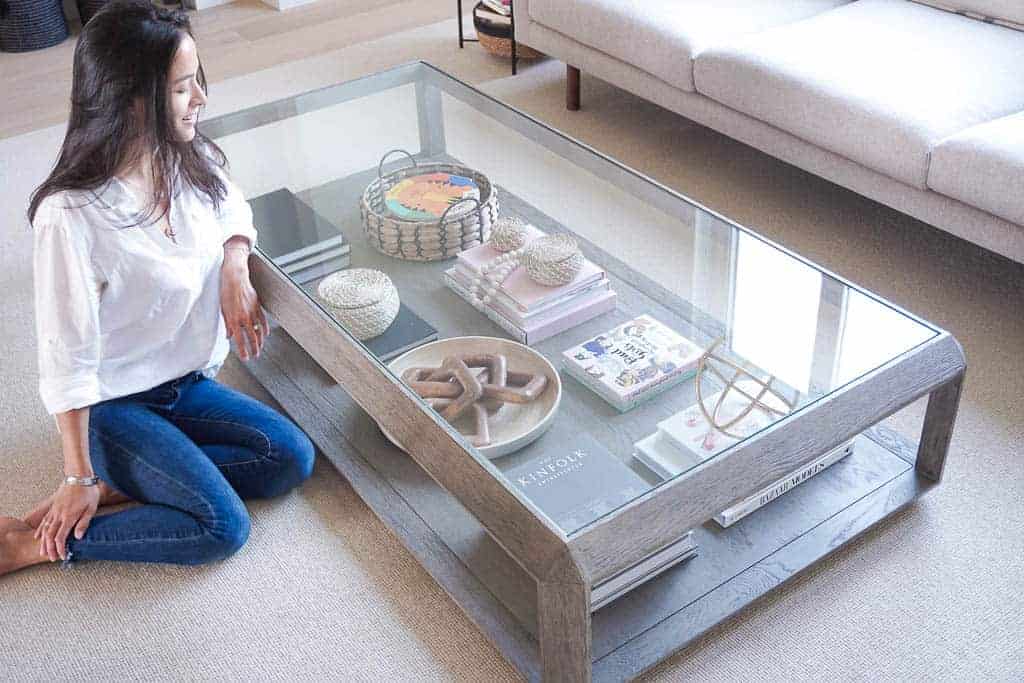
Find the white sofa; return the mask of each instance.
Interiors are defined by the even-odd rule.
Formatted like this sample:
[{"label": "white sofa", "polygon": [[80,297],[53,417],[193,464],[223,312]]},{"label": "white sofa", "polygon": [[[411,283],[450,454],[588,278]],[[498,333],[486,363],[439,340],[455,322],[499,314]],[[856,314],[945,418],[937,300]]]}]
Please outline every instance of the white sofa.
[{"label": "white sofa", "polygon": [[[578,87],[577,68],[774,156],[1014,260],[1024,263],[1024,0],[944,0],[940,2],[900,0],[515,0],[516,39],[569,65],[569,88]],[[960,14],[938,6],[955,3]]]}]

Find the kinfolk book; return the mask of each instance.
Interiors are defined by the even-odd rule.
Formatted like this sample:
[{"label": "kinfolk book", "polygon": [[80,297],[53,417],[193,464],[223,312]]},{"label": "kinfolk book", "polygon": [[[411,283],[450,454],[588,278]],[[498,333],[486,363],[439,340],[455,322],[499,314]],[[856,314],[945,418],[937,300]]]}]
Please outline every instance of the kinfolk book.
[{"label": "kinfolk book", "polygon": [[587,433],[580,432],[577,443],[564,451],[541,457],[504,471],[505,477],[568,534],[645,493],[651,487],[636,473]]},{"label": "kinfolk book", "polygon": [[568,373],[599,395],[621,412],[628,411],[641,402],[694,375],[703,351],[697,344],[679,334],[649,315],[643,315],[563,352],[563,365]]},{"label": "kinfolk book", "polygon": [[[651,487],[646,481],[589,435],[581,432],[578,442],[570,450],[530,461],[505,471],[505,476],[568,534],[645,493]],[[695,555],[697,548],[691,532],[686,531],[676,540],[629,567],[594,586],[591,592],[591,611],[596,610],[681,562]]]}]

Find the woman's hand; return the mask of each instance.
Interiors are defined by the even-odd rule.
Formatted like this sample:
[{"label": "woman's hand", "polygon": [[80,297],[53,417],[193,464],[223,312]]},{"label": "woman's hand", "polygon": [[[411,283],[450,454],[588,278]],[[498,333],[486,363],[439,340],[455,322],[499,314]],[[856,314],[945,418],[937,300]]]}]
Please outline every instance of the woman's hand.
[{"label": "woman's hand", "polygon": [[47,556],[49,560],[66,559],[66,540],[70,531],[74,530],[76,538],[82,539],[98,507],[100,496],[98,486],[85,486],[62,484],[54,495],[49,509],[42,521],[35,531],[35,538],[40,541],[40,555]]},{"label": "woman's hand", "polygon": [[229,241],[224,249],[224,259],[221,270],[221,307],[227,330],[227,338],[234,338],[237,350],[242,360],[247,360],[254,355],[258,356],[265,338],[269,332],[269,326],[255,291],[250,282],[248,267],[248,246],[232,246],[233,242]]}]

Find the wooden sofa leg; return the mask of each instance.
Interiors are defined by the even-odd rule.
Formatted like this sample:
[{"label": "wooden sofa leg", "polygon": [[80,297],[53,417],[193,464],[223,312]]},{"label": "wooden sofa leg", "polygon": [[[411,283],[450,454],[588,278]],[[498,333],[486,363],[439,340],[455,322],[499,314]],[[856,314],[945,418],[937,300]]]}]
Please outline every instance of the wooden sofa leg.
[{"label": "wooden sofa leg", "polygon": [[580,108],[580,73],[579,69],[567,64],[566,67],[566,106],[569,111],[578,111]]}]

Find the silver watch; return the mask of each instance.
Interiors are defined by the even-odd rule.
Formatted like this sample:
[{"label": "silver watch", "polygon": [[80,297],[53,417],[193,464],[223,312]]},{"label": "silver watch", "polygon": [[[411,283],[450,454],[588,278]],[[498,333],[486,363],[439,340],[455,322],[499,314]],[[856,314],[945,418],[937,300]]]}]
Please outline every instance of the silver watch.
[{"label": "silver watch", "polygon": [[86,477],[66,476],[63,484],[79,486],[97,486],[99,482],[99,478],[96,476]]}]

